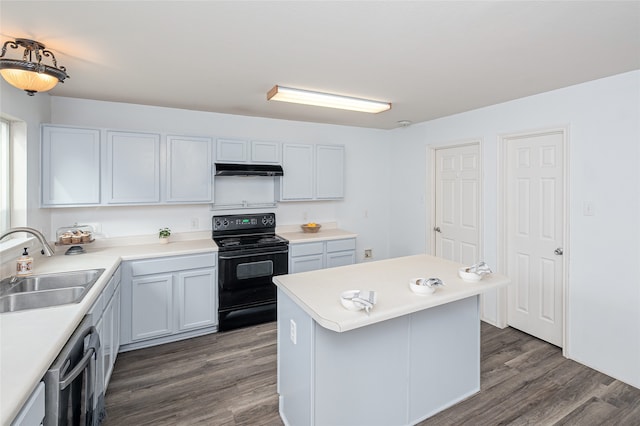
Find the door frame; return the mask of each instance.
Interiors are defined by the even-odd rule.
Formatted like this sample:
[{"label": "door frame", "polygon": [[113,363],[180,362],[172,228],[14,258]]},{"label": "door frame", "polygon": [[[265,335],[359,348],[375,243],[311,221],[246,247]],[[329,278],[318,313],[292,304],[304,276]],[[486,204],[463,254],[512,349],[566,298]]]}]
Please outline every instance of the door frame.
[{"label": "door frame", "polygon": [[[569,288],[569,264],[568,257],[570,252],[569,247],[569,202],[570,198],[569,187],[569,125],[552,127],[511,133],[498,134],[498,146],[497,179],[498,186],[497,209],[497,271],[506,275],[507,263],[507,223],[506,219],[507,203],[507,145],[511,140],[542,135],[560,133],[563,138],[563,189],[564,193],[563,206],[563,247],[564,253],[562,257],[563,272],[562,281],[562,319],[563,323],[562,338],[562,346],[563,354],[566,358],[568,351],[567,344],[569,340],[567,334],[569,305],[567,296]],[[498,327],[503,328],[508,326],[508,300],[506,288],[500,288],[498,292],[498,302],[497,323]]]}]

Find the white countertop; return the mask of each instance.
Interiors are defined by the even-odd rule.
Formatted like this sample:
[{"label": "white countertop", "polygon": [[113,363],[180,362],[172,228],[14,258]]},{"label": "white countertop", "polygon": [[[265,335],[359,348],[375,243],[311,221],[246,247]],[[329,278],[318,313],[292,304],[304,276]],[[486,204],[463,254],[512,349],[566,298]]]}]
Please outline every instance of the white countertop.
[{"label": "white countertop", "polygon": [[18,412],[86,313],[100,294],[121,261],[157,257],[182,255],[217,251],[217,247],[210,237],[202,239],[171,242],[165,245],[157,243],[117,246],[102,245],[97,242],[86,247],[87,254],[65,256],[66,247],[57,247],[55,256],[47,257],[34,254],[34,274],[101,268],[106,270],[80,303],[47,308],[0,314],[0,425],[8,425]]},{"label": "white countertop", "polygon": [[[477,282],[467,282],[458,277],[457,272],[463,265],[429,255],[417,255],[294,274],[274,277],[274,283],[290,297],[321,326],[337,332],[343,332],[465,298],[508,285],[511,281],[505,276],[494,273]],[[348,290],[373,290],[377,292],[377,303],[368,315],[363,311],[349,311],[342,306],[340,300],[341,293]],[[419,295],[409,289],[409,280],[420,277],[428,278],[435,277],[439,278],[446,284],[431,295]]]},{"label": "white countertop", "polygon": [[278,235],[288,240],[290,244],[304,243],[311,242],[333,240],[351,238],[356,238],[357,234],[337,228],[335,223],[323,223],[321,229],[316,233],[304,233],[301,229],[299,225],[289,225],[280,227],[275,231]]},{"label": "white countertop", "polygon": [[[159,244],[156,237],[150,236],[99,240],[86,246],[87,254],[65,256],[66,247],[56,247],[56,254],[49,258],[34,253],[34,274],[38,274],[100,268],[105,268],[105,271],[80,303],[47,308],[0,314],[0,425],[8,424],[17,414],[86,313],[100,294],[121,261],[214,252],[218,250],[208,231],[171,236],[170,244]],[[281,235],[292,243],[357,237],[353,234],[328,225],[316,234],[305,234],[295,226],[284,227]]]}]

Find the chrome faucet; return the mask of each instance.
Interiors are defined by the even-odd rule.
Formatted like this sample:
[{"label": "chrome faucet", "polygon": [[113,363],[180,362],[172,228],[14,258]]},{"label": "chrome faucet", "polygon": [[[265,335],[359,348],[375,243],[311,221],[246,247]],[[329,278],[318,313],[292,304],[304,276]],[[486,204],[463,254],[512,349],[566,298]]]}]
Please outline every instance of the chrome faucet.
[{"label": "chrome faucet", "polygon": [[41,232],[35,229],[27,227],[16,227],[9,229],[0,236],[0,240],[13,233],[22,232],[28,233],[36,237],[43,247],[41,251],[42,255],[51,256],[54,254],[54,251],[47,241]]}]

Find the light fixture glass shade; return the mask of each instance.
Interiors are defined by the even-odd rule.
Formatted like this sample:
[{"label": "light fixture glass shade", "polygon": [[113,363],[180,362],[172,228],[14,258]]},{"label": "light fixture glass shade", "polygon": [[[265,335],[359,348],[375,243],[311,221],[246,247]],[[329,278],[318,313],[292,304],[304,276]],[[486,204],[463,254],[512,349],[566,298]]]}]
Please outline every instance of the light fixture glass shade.
[{"label": "light fixture glass shade", "polygon": [[50,90],[57,85],[59,80],[55,77],[42,73],[17,69],[1,69],[0,73],[2,76],[8,83],[17,88],[29,92],[42,92]]},{"label": "light fixture glass shade", "polygon": [[267,99],[301,104],[318,106],[341,109],[371,113],[378,113],[391,109],[391,103],[370,100],[325,93],[285,87],[276,85],[267,94]]},{"label": "light fixture glass shade", "polygon": [[[3,44],[0,54],[0,74],[8,83],[17,88],[25,91],[31,96],[37,92],[41,92],[50,90],[55,87],[58,82],[62,82],[69,77],[66,72],[66,68],[62,66],[58,66],[57,61],[53,53],[47,49],[42,43],[28,39],[18,38],[13,41],[8,41]],[[5,58],[6,52],[23,49],[22,59],[10,58]],[[48,58],[52,66],[42,62],[43,58]]]}]

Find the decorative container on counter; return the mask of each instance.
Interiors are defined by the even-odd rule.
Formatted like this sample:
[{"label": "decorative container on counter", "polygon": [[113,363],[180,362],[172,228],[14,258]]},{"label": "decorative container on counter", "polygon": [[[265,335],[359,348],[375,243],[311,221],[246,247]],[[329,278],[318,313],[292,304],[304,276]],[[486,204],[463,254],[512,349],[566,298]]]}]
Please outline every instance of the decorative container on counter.
[{"label": "decorative container on counter", "polygon": [[94,242],[93,233],[93,228],[88,225],[80,225],[76,224],[72,226],[64,227],[59,228],[56,232],[56,240],[55,244],[61,246],[71,246],[65,254],[70,255],[84,253],[85,250],[82,245]]},{"label": "decorative container on counter", "polygon": [[313,223],[309,223],[301,225],[301,228],[304,233],[316,233],[320,230],[321,226],[320,224],[311,222]]}]

